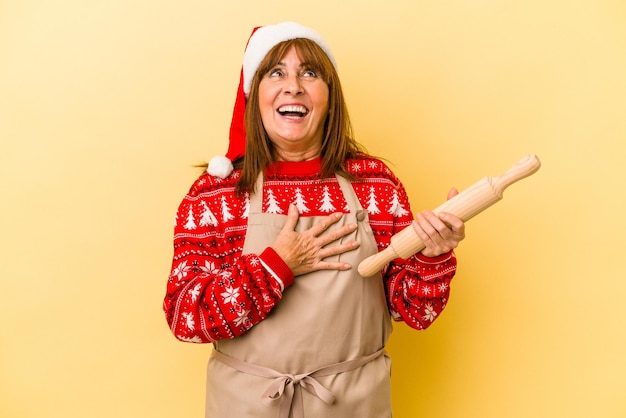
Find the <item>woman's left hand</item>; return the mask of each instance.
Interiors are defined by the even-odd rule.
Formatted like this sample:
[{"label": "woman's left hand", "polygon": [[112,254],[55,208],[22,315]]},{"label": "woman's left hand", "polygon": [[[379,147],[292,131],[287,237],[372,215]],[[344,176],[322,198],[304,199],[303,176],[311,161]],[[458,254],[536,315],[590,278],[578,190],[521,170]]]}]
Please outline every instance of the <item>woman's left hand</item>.
[{"label": "woman's left hand", "polygon": [[[421,252],[424,256],[431,257],[435,257],[448,252],[456,248],[460,242],[465,238],[465,229],[464,222],[459,218],[452,214],[446,212],[442,212],[437,215],[428,210],[417,213],[412,225],[416,233],[423,242],[425,247]],[[448,194],[448,200],[458,194],[457,190],[453,188]]]}]

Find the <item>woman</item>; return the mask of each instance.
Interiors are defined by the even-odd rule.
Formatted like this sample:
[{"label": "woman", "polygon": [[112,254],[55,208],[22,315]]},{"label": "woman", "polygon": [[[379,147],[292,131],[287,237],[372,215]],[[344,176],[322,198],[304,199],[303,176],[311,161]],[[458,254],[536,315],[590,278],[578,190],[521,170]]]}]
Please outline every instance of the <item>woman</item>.
[{"label": "woman", "polygon": [[[325,42],[311,29],[289,22],[255,29],[246,48],[240,86],[234,112],[227,159],[214,160],[194,184],[179,207],[175,229],[173,264],[163,308],[172,331],[178,340],[215,345],[207,370],[207,417],[390,417],[390,362],[383,349],[391,331],[390,316],[419,330],[428,327],[445,307],[457,262],[452,251],[464,237],[464,222],[449,214],[419,213],[414,221],[403,185],[383,162],[366,154],[353,138],[333,55]],[[375,277],[365,278],[357,273],[357,263],[388,245],[391,236],[406,227],[414,227],[427,248],[407,260],[394,260]]]}]

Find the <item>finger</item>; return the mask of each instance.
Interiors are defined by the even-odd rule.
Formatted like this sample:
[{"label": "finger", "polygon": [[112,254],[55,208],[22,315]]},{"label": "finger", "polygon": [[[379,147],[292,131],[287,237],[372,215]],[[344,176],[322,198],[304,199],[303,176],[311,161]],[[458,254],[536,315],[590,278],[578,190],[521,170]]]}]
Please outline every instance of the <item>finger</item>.
[{"label": "finger", "polygon": [[323,233],[319,236],[321,246],[325,246],[344,237],[348,235],[357,229],[357,224],[349,224],[337,229]]},{"label": "finger", "polygon": [[[425,248],[420,252],[424,255],[430,257],[435,257],[449,250],[445,247],[446,238],[436,229],[433,226],[426,218],[430,214],[424,213],[418,213],[413,224],[414,230],[423,243]],[[448,229],[448,236],[451,232]],[[438,221],[442,224],[444,222]]]},{"label": "finger", "polygon": [[352,266],[351,264],[344,262],[331,262],[321,261],[315,265],[315,270],[339,270],[343,271],[348,270],[353,267]]},{"label": "finger", "polygon": [[457,235],[464,236],[464,232],[465,226],[464,222],[459,218],[451,213],[445,212],[440,212],[439,215],[440,219],[452,229],[452,232],[456,233]]},{"label": "finger", "polygon": [[433,232],[432,228],[421,213],[417,213],[412,225],[416,233],[421,240],[424,244],[428,245],[428,241],[432,241],[429,233],[425,228],[429,229]]},{"label": "finger", "polygon": [[425,232],[432,238],[436,238],[444,235],[449,232],[448,226],[436,215],[430,211],[424,211],[419,214],[418,219],[420,219],[420,223]]},{"label": "finger", "polygon": [[299,212],[297,208],[294,204],[290,204],[288,208],[288,211],[286,221],[284,227],[283,225],[283,230],[294,231],[296,227],[299,217]]},{"label": "finger", "polygon": [[338,212],[332,214],[325,217],[308,230],[315,236],[319,235],[331,226],[337,222],[343,217],[343,213]]},{"label": "finger", "polygon": [[456,188],[451,188],[448,193],[447,195],[447,199],[449,200],[455,196],[458,195],[459,192],[458,191]]},{"label": "finger", "polygon": [[312,264],[305,263],[295,266],[292,270],[295,276],[297,276],[315,271],[322,270],[339,270],[343,271],[348,270],[352,268],[352,264],[345,262],[332,262],[321,260],[316,263]]},{"label": "finger", "polygon": [[357,241],[349,241],[351,242],[326,247],[321,249],[318,253],[320,260],[324,260],[326,258],[333,256],[339,255],[353,250],[359,247],[360,243]]}]

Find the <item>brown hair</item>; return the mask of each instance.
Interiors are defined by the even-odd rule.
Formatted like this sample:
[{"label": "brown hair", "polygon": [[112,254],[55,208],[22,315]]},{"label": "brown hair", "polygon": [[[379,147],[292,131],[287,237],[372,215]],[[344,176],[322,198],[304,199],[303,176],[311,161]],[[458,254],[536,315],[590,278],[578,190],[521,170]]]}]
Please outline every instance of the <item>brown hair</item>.
[{"label": "brown hair", "polygon": [[258,97],[260,81],[286,54],[293,45],[301,60],[309,65],[328,86],[329,92],[328,104],[329,108],[328,116],[324,124],[324,131],[321,147],[322,164],[320,171],[321,178],[327,177],[338,174],[353,180],[351,175],[345,170],[345,161],[350,158],[354,158],[360,153],[365,152],[363,147],[352,138],[352,128],[337,71],[325,52],[314,42],[308,39],[299,38],[279,43],[271,49],[260,64],[252,82],[245,113],[246,143],[246,151],[244,157],[234,162],[235,167],[242,168],[242,174],[236,186],[236,192],[240,194],[246,191],[253,193],[258,175],[264,171],[266,167],[274,161],[273,146],[266,133],[262,122]]}]

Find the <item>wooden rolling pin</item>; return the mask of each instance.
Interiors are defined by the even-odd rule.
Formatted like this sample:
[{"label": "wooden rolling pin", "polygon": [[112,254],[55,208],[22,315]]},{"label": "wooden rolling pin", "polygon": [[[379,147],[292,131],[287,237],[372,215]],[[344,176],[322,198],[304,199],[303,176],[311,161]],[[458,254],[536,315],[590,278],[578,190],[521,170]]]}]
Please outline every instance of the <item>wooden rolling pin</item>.
[{"label": "wooden rolling pin", "polygon": [[[541,164],[536,155],[530,155],[521,159],[511,168],[502,175],[496,178],[486,177],[482,179],[433,210],[433,213],[448,212],[458,217],[465,222],[503,198],[503,191],[513,183],[531,175],[539,169]],[[358,267],[358,272],[364,277],[372,276],[383,268],[388,263],[396,258],[408,258],[426,247],[412,226],[408,226],[400,232],[391,237],[390,245],[382,251],[363,260]]]}]

